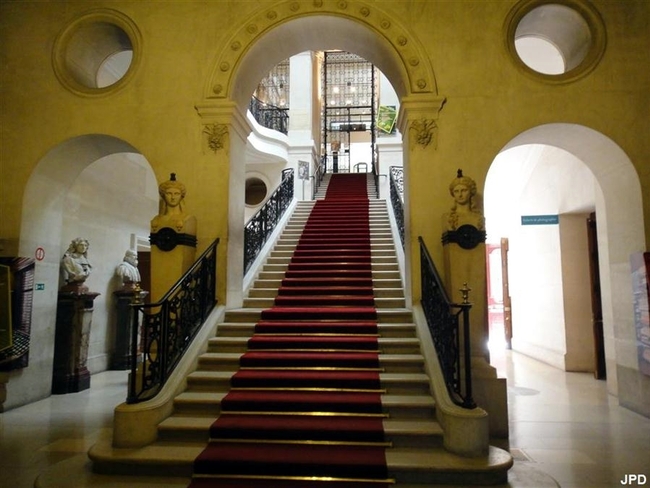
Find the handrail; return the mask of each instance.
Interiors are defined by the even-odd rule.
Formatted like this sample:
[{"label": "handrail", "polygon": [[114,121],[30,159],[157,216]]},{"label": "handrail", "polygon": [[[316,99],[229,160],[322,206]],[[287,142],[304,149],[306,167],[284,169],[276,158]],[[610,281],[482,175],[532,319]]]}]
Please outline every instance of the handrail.
[{"label": "handrail", "polygon": [[396,224],[399,232],[402,248],[405,246],[404,231],[404,220],[403,197],[403,167],[392,166],[389,168],[390,174],[390,197]]},{"label": "handrail", "polygon": [[132,361],[129,381],[127,403],[136,403],[152,399],[160,391],[185,352],[194,337],[212,310],[217,305],[216,292],[217,272],[216,268],[217,248],[220,239],[218,237],[160,300],[154,303],[143,303],[137,300],[140,296],[136,291],[136,300],[132,305],[131,355]]},{"label": "handrail", "polygon": [[261,208],[249,221],[246,225],[244,231],[244,274],[248,271],[259,254],[294,197],[294,172],[293,168],[289,168],[282,171],[282,180],[280,184]]},{"label": "handrail", "polygon": [[[464,301],[460,304],[451,302],[443,285],[441,279],[422,237],[418,237],[420,248],[422,305],[428,328],[435,346],[444,378],[452,401],[463,408],[472,409],[476,407],[472,394],[470,331],[469,312],[471,305],[464,295]],[[463,316],[462,329],[462,335],[459,329],[459,315]],[[463,344],[461,357],[461,339]],[[461,380],[461,374],[464,370],[464,376]]]},{"label": "handrail", "polygon": [[262,126],[280,132],[284,134],[288,134],[289,109],[288,109],[275,106],[262,101],[256,97],[252,96],[249,106],[249,110],[257,122]]},{"label": "handrail", "polygon": [[364,171],[362,172],[366,173],[368,172],[367,169],[367,163],[363,162],[360,162],[355,164],[353,170],[354,168],[355,172],[360,173],[359,168],[362,164],[364,167]]}]

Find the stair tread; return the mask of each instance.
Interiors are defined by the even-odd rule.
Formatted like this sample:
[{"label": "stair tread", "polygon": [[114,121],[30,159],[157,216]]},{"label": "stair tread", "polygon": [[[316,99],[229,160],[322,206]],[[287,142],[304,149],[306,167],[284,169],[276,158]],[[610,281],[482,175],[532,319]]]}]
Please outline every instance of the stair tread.
[{"label": "stair tread", "polygon": [[[483,456],[475,457],[464,457],[453,454],[441,447],[430,447],[414,449],[404,448],[387,448],[385,453],[388,470],[407,469],[432,472],[454,471],[477,472],[489,472],[506,470],[513,465],[512,456],[505,450],[490,446],[488,454]],[[132,464],[193,464],[194,460],[205,449],[205,443],[198,442],[190,443],[157,442],[138,449],[113,449],[110,439],[101,441],[94,445],[90,453],[92,460],[111,461],[127,461]]]}]

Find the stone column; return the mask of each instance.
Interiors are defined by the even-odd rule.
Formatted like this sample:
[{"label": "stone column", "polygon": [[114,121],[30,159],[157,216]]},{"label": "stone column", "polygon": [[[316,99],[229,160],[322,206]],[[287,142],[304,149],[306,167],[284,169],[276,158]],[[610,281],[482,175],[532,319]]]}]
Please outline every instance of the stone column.
[{"label": "stone column", "polygon": [[58,295],[55,337],[54,362],[52,388],[52,394],[63,394],[81,391],[90,388],[90,374],[87,368],[87,361],[94,300],[100,294],[84,290],[78,292],[61,290]]}]

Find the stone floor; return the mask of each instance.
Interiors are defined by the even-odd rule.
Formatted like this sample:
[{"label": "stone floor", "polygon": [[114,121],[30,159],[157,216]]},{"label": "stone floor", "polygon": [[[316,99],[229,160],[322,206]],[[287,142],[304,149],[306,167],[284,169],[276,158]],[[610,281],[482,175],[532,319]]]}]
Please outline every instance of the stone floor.
[{"label": "stone floor", "polygon": [[[590,374],[566,373],[517,353],[493,351],[493,363],[500,375],[509,378],[510,447],[516,461],[510,473],[510,482],[502,488],[550,488],[558,485],[564,488],[608,488],[619,486],[627,474],[644,474],[650,480],[650,420],[618,406],[616,398],[607,394],[605,382],[594,380]],[[124,400],[126,388],[126,372],[106,372],[92,376],[91,389],[73,394],[53,396],[38,402],[0,414],[0,488],[32,488],[38,476],[37,488],[109,487],[114,488],[179,488],[187,486],[187,480],[94,476],[88,469],[86,451],[100,436],[110,436],[113,407]]]}]

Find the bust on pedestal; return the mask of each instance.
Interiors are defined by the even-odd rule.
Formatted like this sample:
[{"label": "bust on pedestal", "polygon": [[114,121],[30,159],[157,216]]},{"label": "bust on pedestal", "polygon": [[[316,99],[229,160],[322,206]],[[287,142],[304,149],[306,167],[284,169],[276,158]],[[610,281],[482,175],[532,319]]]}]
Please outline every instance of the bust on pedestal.
[{"label": "bust on pedestal", "polygon": [[99,294],[89,291],[85,283],[90,274],[92,267],[87,256],[89,245],[87,239],[77,238],[72,240],[61,261],[61,273],[64,284],[59,290],[56,323],[52,393],[57,394],[76,392],[90,388],[90,374],[87,368],[88,347],[91,326],[94,300]]},{"label": "bust on pedestal", "polygon": [[496,369],[489,364],[487,299],[486,260],[485,242],[486,238],[484,218],[477,205],[477,185],[473,179],[463,175],[460,168],[449,186],[449,191],[454,201],[450,212],[443,215],[443,226],[445,230],[442,236],[445,264],[446,285],[452,301],[458,303],[462,302],[462,289],[468,284],[472,291],[472,307],[470,313],[470,332],[471,362],[474,400],[489,413],[490,434],[495,437],[508,438],[508,423],[506,381],[497,377]]},{"label": "bust on pedestal", "polygon": [[152,219],[150,241],[152,245],[151,254],[151,300],[155,302],[165,294],[194,262],[195,258],[197,241],[196,237],[197,229],[196,218],[185,211],[184,200],[186,193],[185,185],[176,180],[176,173],[171,173],[169,180],[160,184],[159,188],[160,202],[159,214]]},{"label": "bust on pedestal", "polygon": [[116,319],[115,342],[111,362],[111,370],[123,370],[130,369],[132,365],[132,348],[134,319],[130,304],[136,301],[141,302],[148,293],[140,289],[141,276],[138,267],[137,251],[128,248],[122,261],[116,268],[115,274],[121,281],[121,288],[113,293],[116,299]]}]

